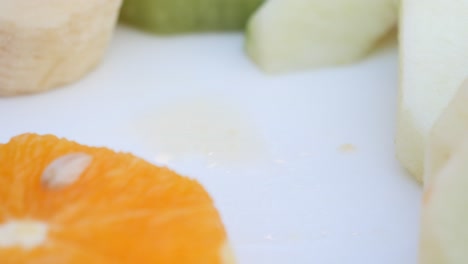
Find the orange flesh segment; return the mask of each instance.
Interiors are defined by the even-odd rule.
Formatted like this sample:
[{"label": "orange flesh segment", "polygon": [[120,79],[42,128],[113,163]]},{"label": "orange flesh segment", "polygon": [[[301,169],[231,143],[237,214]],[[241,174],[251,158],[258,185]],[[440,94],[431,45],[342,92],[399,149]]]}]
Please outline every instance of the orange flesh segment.
[{"label": "orange flesh segment", "polygon": [[[156,166],[127,153],[117,153],[105,148],[89,147],[50,135],[23,134],[14,138],[8,143],[0,146],[0,225],[8,221],[29,219],[46,223],[49,227],[46,241],[35,249],[27,250],[18,247],[8,248],[0,248],[0,259],[2,263],[68,263],[72,264],[117,263],[223,263],[223,250],[227,243],[227,236],[223,224],[210,196],[198,182],[179,175],[169,169]],[[71,153],[85,153],[92,156],[92,161],[76,182],[61,189],[49,189],[41,183],[41,175],[48,165],[58,158]]]}]

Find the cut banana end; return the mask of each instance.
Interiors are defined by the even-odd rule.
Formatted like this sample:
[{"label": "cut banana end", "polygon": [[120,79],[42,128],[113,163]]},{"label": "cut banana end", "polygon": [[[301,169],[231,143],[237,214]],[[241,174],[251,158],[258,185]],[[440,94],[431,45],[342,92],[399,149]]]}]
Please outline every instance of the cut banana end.
[{"label": "cut banana end", "polygon": [[121,20],[129,24],[150,32],[162,34],[172,34],[192,32],[211,31],[239,30],[244,29],[246,22],[250,16],[264,0],[125,0],[121,12]]},{"label": "cut banana end", "polygon": [[448,2],[444,0],[403,0],[400,25],[400,82],[398,128],[396,139],[397,151],[397,157],[411,174],[419,181],[423,181],[423,173],[424,155],[428,141],[429,133],[438,117],[447,105],[461,84],[468,74],[468,0],[455,0]]},{"label": "cut banana end", "polygon": [[396,24],[399,4],[399,0],[336,0],[332,1],[316,0],[270,0],[265,3],[254,15],[249,22],[246,40],[246,49],[251,58],[266,72],[277,73],[302,70],[308,68],[326,67],[351,63],[367,55],[381,38],[385,36]]},{"label": "cut banana end", "polygon": [[121,0],[75,0],[71,1],[55,0],[15,0],[15,1],[0,1],[0,96],[8,96],[20,94],[35,93],[52,89],[76,81],[92,70],[100,61],[107,47],[116,23],[118,12],[121,5]]}]

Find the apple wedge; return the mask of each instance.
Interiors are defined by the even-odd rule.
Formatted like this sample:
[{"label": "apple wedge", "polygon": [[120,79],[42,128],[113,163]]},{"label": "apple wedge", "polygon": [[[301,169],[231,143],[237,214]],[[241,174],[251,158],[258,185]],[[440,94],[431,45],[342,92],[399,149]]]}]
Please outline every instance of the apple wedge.
[{"label": "apple wedge", "polygon": [[425,187],[422,214],[421,241],[420,248],[420,264],[463,264],[468,263],[468,206],[468,139],[468,135],[466,135],[455,151],[451,152],[450,157],[439,169],[435,176]]},{"label": "apple wedge", "polygon": [[426,151],[425,165],[424,182],[428,182],[432,180],[451,157],[453,152],[458,148],[459,148],[464,139],[468,137],[468,78],[458,91],[447,107],[442,113],[434,125],[430,133],[428,144]]},{"label": "apple wedge", "polygon": [[403,0],[401,9],[400,34],[400,83],[398,119],[396,140],[397,156],[407,170],[418,180],[422,182],[423,174],[424,154],[426,150],[429,134],[434,124],[468,74],[468,0],[454,0],[450,1],[442,0]]},{"label": "apple wedge", "polygon": [[430,133],[425,164],[424,187],[424,194],[422,216],[421,243],[420,254],[420,264],[458,264],[468,263],[468,228],[466,224],[468,220],[468,197],[467,193],[468,185],[468,78],[438,119]]},{"label": "apple wedge", "polygon": [[246,51],[257,65],[263,70],[270,73],[278,73],[303,70],[309,68],[325,67],[352,63],[368,54],[380,39],[384,37],[396,24],[397,20],[399,0],[271,0],[265,2],[249,21],[247,30],[246,43]]},{"label": "apple wedge", "polygon": [[425,191],[422,218],[420,261],[421,264],[459,264],[468,263],[468,229],[466,225],[468,221],[468,212],[467,208],[468,200],[468,196],[466,191],[468,188],[468,137],[465,137],[464,141],[441,168],[431,183],[427,185]]}]

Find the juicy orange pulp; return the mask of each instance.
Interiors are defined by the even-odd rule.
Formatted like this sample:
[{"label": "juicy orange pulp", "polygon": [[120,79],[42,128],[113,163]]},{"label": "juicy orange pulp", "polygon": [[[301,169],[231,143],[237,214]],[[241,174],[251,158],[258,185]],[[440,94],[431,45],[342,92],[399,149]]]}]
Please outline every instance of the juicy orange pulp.
[{"label": "juicy orange pulp", "polygon": [[[179,175],[169,169],[156,166],[127,153],[117,153],[105,148],[89,147],[50,135],[25,134],[13,138],[9,143],[0,146],[0,264],[42,263],[70,263],[74,264],[121,263],[141,264],[148,263],[168,264],[187,263],[205,264],[218,263],[234,263],[227,242],[227,236],[220,217],[209,195],[198,182]],[[56,188],[44,181],[45,172],[50,165],[68,155],[80,155],[91,158],[88,164],[79,169],[76,180]],[[61,162],[50,177],[65,177],[77,168]]]}]

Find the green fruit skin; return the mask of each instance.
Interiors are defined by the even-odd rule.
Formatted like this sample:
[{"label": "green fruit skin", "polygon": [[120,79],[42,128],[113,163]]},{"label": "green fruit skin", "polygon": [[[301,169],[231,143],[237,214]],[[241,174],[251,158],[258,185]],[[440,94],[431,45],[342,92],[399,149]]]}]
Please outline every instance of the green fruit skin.
[{"label": "green fruit skin", "polygon": [[175,34],[195,32],[218,31],[235,31],[244,29],[249,18],[256,10],[260,6],[264,0],[125,0],[123,4],[120,16],[121,21],[147,31],[159,34]]}]

